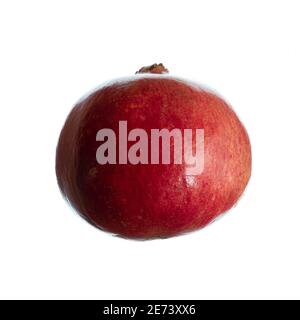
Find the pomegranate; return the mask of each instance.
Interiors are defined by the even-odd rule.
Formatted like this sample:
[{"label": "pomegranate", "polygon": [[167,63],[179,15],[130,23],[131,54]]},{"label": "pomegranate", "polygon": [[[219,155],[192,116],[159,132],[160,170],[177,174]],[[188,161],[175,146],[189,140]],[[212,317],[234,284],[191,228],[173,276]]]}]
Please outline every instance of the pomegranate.
[{"label": "pomegranate", "polygon": [[136,75],[130,78],[116,80],[95,90],[77,103],[69,115],[61,132],[57,148],[56,161],[56,172],[59,186],[64,196],[77,211],[92,224],[103,230],[128,238],[142,239],[165,238],[198,229],[205,226],[222,213],[230,209],[242,194],[249,180],[251,171],[251,149],[247,132],[235,113],[227,103],[215,94],[191,82],[169,76],[165,67],[161,63],[140,69]]}]

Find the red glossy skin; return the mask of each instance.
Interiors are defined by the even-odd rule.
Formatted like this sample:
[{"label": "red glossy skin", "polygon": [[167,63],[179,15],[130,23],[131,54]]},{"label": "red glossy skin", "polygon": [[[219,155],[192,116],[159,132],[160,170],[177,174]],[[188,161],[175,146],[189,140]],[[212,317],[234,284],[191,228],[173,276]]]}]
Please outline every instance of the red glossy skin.
[{"label": "red glossy skin", "polygon": [[[146,239],[172,236],[197,229],[206,225],[219,215],[233,206],[241,195],[249,179],[251,170],[251,153],[249,140],[245,129],[234,112],[222,99],[211,93],[181,80],[159,75],[143,77],[137,76],[127,81],[117,82],[96,91],[75,106],[68,117],[61,133],[57,149],[56,169],[59,186],[63,194],[77,211],[94,225],[102,229],[125,237]],[[154,128],[166,128],[170,130],[174,128],[204,128],[205,142],[205,162],[203,174],[191,178],[185,176],[185,165],[130,165],[99,165],[96,160],[96,151],[100,144],[96,139],[96,133],[103,128],[111,128],[118,132],[118,124],[120,120],[128,120],[128,131],[134,128],[142,128],[148,131]]]}]

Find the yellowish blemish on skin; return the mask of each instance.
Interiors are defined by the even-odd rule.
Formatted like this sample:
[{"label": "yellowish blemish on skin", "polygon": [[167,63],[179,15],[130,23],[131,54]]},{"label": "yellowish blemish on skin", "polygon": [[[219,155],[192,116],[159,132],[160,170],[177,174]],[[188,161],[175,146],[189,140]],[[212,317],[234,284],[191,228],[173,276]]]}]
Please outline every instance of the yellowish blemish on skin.
[{"label": "yellowish blemish on skin", "polygon": [[136,109],[143,108],[143,105],[141,104],[137,104],[133,103],[129,105],[128,104],[127,109]]},{"label": "yellowish blemish on skin", "polygon": [[95,177],[97,173],[97,169],[98,168],[94,167],[90,169],[88,173],[90,177]]}]

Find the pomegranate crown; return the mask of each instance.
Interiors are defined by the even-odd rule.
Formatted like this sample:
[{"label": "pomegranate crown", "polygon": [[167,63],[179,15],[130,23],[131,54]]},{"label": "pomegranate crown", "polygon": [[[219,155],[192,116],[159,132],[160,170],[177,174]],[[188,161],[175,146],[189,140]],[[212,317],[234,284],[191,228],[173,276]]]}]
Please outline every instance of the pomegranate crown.
[{"label": "pomegranate crown", "polygon": [[169,72],[167,68],[161,63],[158,64],[156,63],[149,66],[142,67],[141,69],[136,72],[136,74],[144,73],[161,74],[167,73]]}]

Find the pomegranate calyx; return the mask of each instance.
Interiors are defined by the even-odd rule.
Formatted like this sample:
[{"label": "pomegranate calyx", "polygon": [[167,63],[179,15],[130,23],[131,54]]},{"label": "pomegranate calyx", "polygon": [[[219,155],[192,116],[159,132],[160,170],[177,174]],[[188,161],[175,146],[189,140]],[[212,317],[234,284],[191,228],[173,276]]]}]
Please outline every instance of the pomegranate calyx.
[{"label": "pomegranate calyx", "polygon": [[139,71],[136,72],[136,74],[145,73],[162,74],[167,73],[169,72],[167,68],[166,69],[162,63],[156,64],[156,63],[149,66],[142,67]]}]

